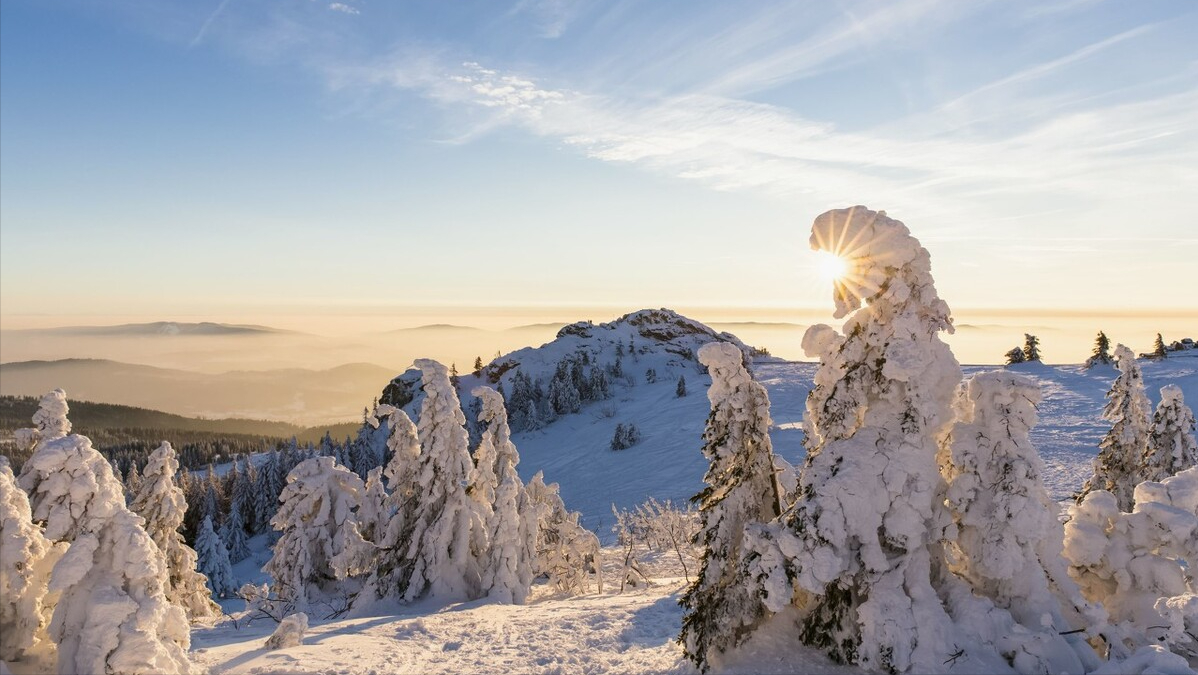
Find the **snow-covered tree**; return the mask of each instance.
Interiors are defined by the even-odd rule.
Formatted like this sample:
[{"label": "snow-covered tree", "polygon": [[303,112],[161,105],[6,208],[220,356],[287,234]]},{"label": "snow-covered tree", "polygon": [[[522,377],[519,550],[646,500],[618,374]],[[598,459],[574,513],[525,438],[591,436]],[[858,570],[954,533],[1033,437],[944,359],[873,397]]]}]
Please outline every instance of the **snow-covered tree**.
[{"label": "snow-covered tree", "polygon": [[1198,563],[1198,468],[1190,468],[1160,482],[1143,482],[1135,487],[1134,511],[1122,512],[1113,494],[1103,490],[1093,490],[1079,503],[1072,506],[1065,526],[1064,553],[1071,566],[1069,571],[1090,601],[1103,603],[1115,627],[1111,639],[1130,649],[1170,639],[1170,621],[1161,615],[1173,597],[1176,609],[1184,609],[1185,596],[1196,592],[1193,579],[1188,576]]},{"label": "snow-covered tree", "polygon": [[365,480],[361,506],[358,512],[358,521],[361,535],[366,540],[377,544],[385,528],[388,519],[386,510],[387,494],[382,481],[382,467],[377,467],[370,469]]},{"label": "snow-covered tree", "polygon": [[687,396],[687,387],[686,380],[684,375],[680,375],[679,379],[676,385],[675,395],[679,398]]},{"label": "snow-covered tree", "polygon": [[206,579],[208,585],[214,595],[221,598],[233,597],[237,587],[233,574],[230,557],[223,541],[213,528],[211,518],[205,515],[199,527],[196,540],[196,547],[199,571]]},{"label": "snow-covered tree", "polygon": [[[45,535],[50,539],[71,544],[51,573],[49,593],[59,596],[47,634],[58,646],[58,672],[85,673],[188,673],[193,669],[187,655],[190,642],[190,631],[185,610],[167,600],[168,568],[162,552],[143,528],[144,521],[126,508],[122,485],[115,478],[107,461],[92,447],[89,439],[77,435],[52,437],[44,432],[36,453],[25,463],[20,482],[29,491],[33,520],[46,523]],[[40,426],[43,432],[48,428],[69,429],[69,424]],[[65,415],[65,399],[60,410]]]},{"label": "snow-covered tree", "polygon": [[378,558],[366,586],[372,589],[376,598],[394,597],[401,598],[409,582],[413,567],[412,535],[416,526],[417,515],[421,504],[420,461],[421,450],[418,429],[403,410],[384,404],[378,406],[376,423],[384,419],[389,431],[386,444],[390,459],[384,471],[389,490],[382,509],[383,520],[377,525],[375,543],[379,547]]},{"label": "snow-covered tree", "polygon": [[582,594],[589,590],[589,575],[594,573],[601,593],[602,583],[599,558],[600,550],[598,538],[579,524],[580,513],[567,511],[556,483],[544,484],[543,472],[538,472],[526,486],[530,507],[524,514],[528,527],[536,527],[536,574],[547,576],[551,584],[561,593]]},{"label": "snow-covered tree", "polygon": [[429,359],[419,359],[414,363],[422,372],[422,383],[425,394],[418,425],[421,452],[417,460],[419,469],[417,474],[419,507],[407,512],[416,514],[408,543],[408,557],[412,562],[411,574],[402,594],[404,599],[413,600],[427,595],[445,600],[475,598],[480,593],[481,579],[480,561],[474,556],[471,544],[473,531],[484,526],[464,487],[472,466],[464,417],[457,394],[444,365]]},{"label": "snow-covered tree", "polygon": [[835,658],[871,669],[897,671],[941,669],[955,651],[953,621],[942,606],[932,581],[943,485],[935,457],[951,422],[950,405],[962,371],[938,332],[953,330],[948,306],[937,295],[930,269],[930,256],[902,223],[861,206],[822,214],[814,222],[811,245],[844,257],[850,269],[833,288],[837,318],[853,312],[840,333],[827,326],[812,326],[802,339],[805,352],[820,359],[804,422],[808,452],[800,482],[798,502],[782,518],[783,530],[763,531],[751,547],[762,555],[758,567],[768,609],[776,612],[794,601],[805,609],[800,636],[804,642],[825,649]]},{"label": "snow-covered tree", "polygon": [[1036,335],[1025,334],[1025,342],[1023,348],[1024,361],[1029,362],[1041,362],[1041,354],[1039,348],[1039,339]]},{"label": "snow-covered tree", "polygon": [[243,521],[242,510],[232,506],[230,511],[220,529],[220,536],[226,547],[231,562],[236,563],[246,559],[250,554],[248,538]]},{"label": "snow-covered tree", "polygon": [[[493,477],[497,485],[491,489],[492,499],[486,510],[487,554],[483,562],[482,591],[500,602],[522,604],[526,601],[533,577],[536,551],[536,530],[527,514],[534,507],[516,471],[520,456],[511,438],[504,400],[498,392],[488,387],[477,387],[471,393],[482,403],[478,421],[486,424],[475,458],[479,477]],[[494,465],[484,470],[483,463]]]},{"label": "snow-covered tree", "polygon": [[55,545],[45,538],[40,528],[33,523],[28,496],[18,487],[7,458],[0,455],[0,637],[0,661],[16,661],[45,637],[44,632],[52,607],[45,603],[51,569],[65,550],[65,544]]},{"label": "snow-covered tree", "polygon": [[172,445],[164,441],[148,458],[139,492],[134,495],[130,508],[144,519],[146,530],[165,557],[169,575],[166,593],[168,600],[184,609],[192,620],[218,615],[221,609],[211,599],[207,581],[197,570],[197,553],[186,545],[180,531],[188,506],[182,490],[174,485],[174,476],[180,467]]},{"label": "snow-covered tree", "polygon": [[273,556],[264,568],[274,581],[274,590],[279,598],[299,608],[306,607],[331,595],[340,595],[355,591],[339,583],[368,571],[374,558],[374,547],[361,537],[356,512],[361,503],[364,485],[360,478],[343,466],[336,465],[333,457],[314,457],[297,465],[288,476],[281,498],[282,505],[272,521],[272,526],[282,534],[275,546]]},{"label": "snow-covered tree", "polygon": [[1096,654],[1075,630],[1104,621],[1101,611],[1091,607],[1067,572],[1067,565],[1061,554],[1062,528],[1057,518],[1057,508],[1042,481],[1044,466],[1028,435],[1036,421],[1040,390],[1033,380],[1009,372],[998,371],[977,374],[961,384],[955,404],[956,421],[944,445],[940,463],[947,479],[947,502],[957,527],[949,530],[952,570],[968,582],[973,592],[1010,613],[1019,630],[1004,630],[1000,652],[1017,655],[1013,664],[1019,672],[1086,672],[1096,665]]},{"label": "snow-covered tree", "polygon": [[132,500],[136,495],[140,493],[142,484],[144,480],[143,476],[139,472],[138,466],[136,462],[131,462],[130,467],[124,480],[124,484],[125,492],[129,500]]},{"label": "snow-covered tree", "polygon": [[1024,363],[1025,359],[1023,349],[1020,347],[1014,347],[1005,354],[1006,362],[1005,360],[1006,365],[1011,365]]},{"label": "snow-covered tree", "polygon": [[255,534],[259,534],[270,529],[270,522],[278,509],[278,498],[282,488],[282,484],[276,480],[279,472],[278,466],[280,461],[279,453],[272,449],[269,460],[261,466],[256,478],[253,503]]},{"label": "snow-covered tree", "polygon": [[1088,369],[1098,365],[1107,365],[1111,364],[1113,360],[1110,354],[1110,340],[1101,330],[1097,335],[1095,341],[1095,345],[1090,356],[1085,363],[1086,368]]},{"label": "snow-covered tree", "polygon": [[1145,453],[1141,463],[1140,480],[1160,481],[1198,464],[1198,443],[1194,437],[1195,419],[1192,410],[1186,405],[1181,389],[1174,385],[1167,385],[1160,390],[1161,400],[1154,414],[1150,429]]},{"label": "snow-covered tree", "polygon": [[1095,473],[1085,484],[1078,497],[1078,502],[1094,490],[1106,490],[1114,495],[1120,511],[1131,512],[1133,503],[1133,491],[1140,478],[1140,463],[1147,444],[1150,410],[1150,403],[1145,393],[1141,370],[1132,351],[1120,343],[1115,351],[1116,366],[1120,374],[1106,395],[1107,403],[1102,414],[1113,426],[1099,444],[1100,451],[1094,462]]},{"label": "snow-covered tree", "polygon": [[699,505],[701,528],[700,537],[704,552],[699,576],[679,603],[686,608],[680,638],[689,659],[706,671],[710,653],[727,651],[767,614],[755,581],[744,572],[742,541],[747,524],[765,523],[781,515],[782,497],[774,472],[768,396],[763,386],[754,381],[744,366],[742,350],[731,344],[713,341],[698,350],[699,362],[707,367],[713,381],[708,391],[711,409],[703,435],[703,453],[711,463],[704,479],[707,486],[691,499]]}]

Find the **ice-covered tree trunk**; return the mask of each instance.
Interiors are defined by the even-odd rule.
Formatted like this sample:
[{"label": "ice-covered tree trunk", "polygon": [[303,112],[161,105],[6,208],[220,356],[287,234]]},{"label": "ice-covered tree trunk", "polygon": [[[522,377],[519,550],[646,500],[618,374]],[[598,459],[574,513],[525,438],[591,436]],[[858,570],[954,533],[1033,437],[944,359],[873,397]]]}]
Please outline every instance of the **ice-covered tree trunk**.
[{"label": "ice-covered tree trunk", "polygon": [[1185,403],[1181,389],[1174,385],[1167,385],[1161,389],[1161,400],[1154,414],[1148,437],[1145,453],[1141,462],[1140,479],[1148,481],[1160,481],[1198,464],[1198,444],[1194,436],[1195,420],[1193,412]]},{"label": "ice-covered tree trunk", "polygon": [[1071,566],[1069,572],[1077,581],[1088,600],[1103,603],[1117,629],[1112,638],[1132,648],[1166,641],[1171,631],[1171,617],[1162,617],[1161,612],[1168,609],[1168,598],[1176,598],[1174,605],[1182,603],[1185,596],[1196,592],[1191,574],[1198,564],[1198,468],[1191,468],[1160,482],[1143,482],[1135,487],[1135,507],[1131,513],[1120,511],[1115,497],[1110,492],[1095,490],[1070,508],[1070,516],[1065,525],[1064,554]]},{"label": "ice-covered tree trunk", "polygon": [[288,476],[281,498],[282,503],[271,524],[283,534],[275,545],[273,557],[263,569],[274,579],[274,591],[279,598],[295,607],[304,608],[331,595],[342,596],[357,591],[340,583],[369,571],[374,559],[374,547],[360,536],[356,510],[360,506],[364,485],[358,476],[343,466],[335,464],[333,457],[314,457],[297,465]]},{"label": "ice-covered tree trunk", "polygon": [[[411,540],[420,506],[419,460],[421,452],[418,430],[404,411],[384,404],[377,407],[377,414],[386,421],[388,432],[386,446],[390,459],[384,471],[389,490],[382,508],[382,519],[376,527],[378,532],[375,542],[379,548],[376,564],[367,582],[367,588],[372,589],[375,598],[401,598],[410,580],[413,567]],[[367,420],[378,423],[378,418],[372,417]]]},{"label": "ice-covered tree trunk", "polygon": [[164,441],[148,458],[139,491],[133,498],[130,508],[144,519],[147,532],[165,556],[169,575],[166,595],[171,602],[183,608],[192,620],[219,615],[220,607],[211,600],[206,578],[197,572],[197,553],[186,545],[180,530],[188,507],[183,491],[174,484],[174,477],[180,467],[172,445]]},{"label": "ice-covered tree trunk", "polygon": [[58,644],[58,671],[66,673],[188,673],[193,669],[187,655],[190,642],[190,631],[185,610],[167,600],[168,570],[164,555],[143,528],[144,521],[126,508],[122,485],[115,478],[108,463],[83,436],[73,435],[44,440],[22,471],[22,485],[28,487],[34,520],[46,523],[46,537],[71,544],[50,575],[49,593],[59,595],[47,634]]},{"label": "ice-covered tree trunk", "polygon": [[1116,348],[1114,357],[1120,374],[1106,395],[1108,400],[1103,412],[1103,417],[1112,423],[1112,427],[1099,444],[1100,451],[1094,462],[1095,473],[1085,484],[1078,496],[1079,502],[1094,490],[1106,490],[1115,496],[1119,510],[1130,513],[1134,504],[1133,491],[1140,478],[1140,462],[1147,446],[1149,421],[1151,407],[1145,392],[1142,374],[1133,352],[1121,343]]},{"label": "ice-covered tree trunk", "polygon": [[0,661],[16,661],[45,637],[45,629],[52,606],[46,597],[51,569],[64,552],[65,544],[55,545],[45,538],[40,528],[33,523],[28,497],[18,486],[6,457],[0,456],[0,637]]},{"label": "ice-covered tree trunk", "polygon": [[386,511],[387,495],[382,480],[383,467],[369,468],[365,481],[361,507],[358,512],[358,519],[361,533],[364,539],[377,544],[384,530],[388,519]]},{"label": "ice-covered tree trunk", "polygon": [[215,531],[210,517],[205,516],[199,526],[196,541],[196,548],[198,559],[198,568],[213,594],[218,597],[225,598],[233,597],[237,587],[233,574],[230,557],[222,539]]},{"label": "ice-covered tree trunk", "polygon": [[[948,484],[947,502],[957,527],[950,548],[954,550],[952,570],[968,581],[973,593],[988,599],[1007,612],[1020,627],[1003,630],[1004,635],[983,638],[998,642],[1001,653],[1013,655],[1014,665],[1020,672],[1085,672],[1097,665],[1097,656],[1076,629],[1099,628],[1106,617],[1086,602],[1075,582],[1069,576],[1061,553],[1062,527],[1057,518],[1057,508],[1043,484],[1044,465],[1027,435],[1037,421],[1036,406],[1040,400],[1040,390],[1033,380],[1006,371],[977,374],[961,384],[955,406],[956,420],[940,460]],[[1001,622],[1002,616],[990,616],[991,622]],[[957,614],[979,613],[975,609]]]},{"label": "ice-covered tree trunk", "polygon": [[[805,414],[807,454],[797,503],[783,516],[786,530],[776,533],[784,569],[802,592],[815,595],[801,629],[802,640],[828,650],[832,657],[873,669],[899,671],[940,669],[955,651],[954,630],[931,582],[938,561],[938,533],[943,487],[936,460],[937,449],[951,423],[950,404],[962,371],[938,332],[953,330],[948,307],[937,295],[930,269],[930,256],[902,223],[861,206],[822,214],[813,225],[811,246],[843,257],[850,270],[834,287],[837,318],[853,312],[840,333],[827,326],[814,326],[804,335],[803,350],[821,359]],[[767,592],[767,605],[774,609],[792,601],[787,592]],[[764,573],[767,589],[779,589],[776,570]]]},{"label": "ice-covered tree trunk", "polygon": [[472,464],[468,449],[468,435],[464,426],[465,420],[456,391],[444,366],[434,360],[420,359],[414,363],[422,372],[422,382],[425,394],[418,427],[421,451],[418,461],[416,498],[420,507],[408,510],[416,515],[406,557],[413,562],[408,584],[402,591],[404,600],[413,600],[427,595],[445,600],[473,598],[479,596],[481,585],[481,565],[471,546],[473,533],[484,526],[465,488]]},{"label": "ice-covered tree trunk", "polygon": [[516,470],[520,455],[513,443],[502,394],[488,387],[477,387],[471,392],[482,403],[478,418],[486,427],[475,455],[477,475],[498,482],[486,511],[487,550],[483,564],[482,591],[501,602],[523,604],[528,596],[534,569],[536,527],[523,511],[531,508],[531,503]]},{"label": "ice-covered tree trunk", "polygon": [[769,398],[763,386],[753,380],[743,364],[743,353],[734,345],[716,342],[705,345],[698,351],[699,362],[707,367],[713,382],[707,393],[712,407],[703,436],[703,453],[710,463],[705,479],[707,486],[691,500],[699,504],[701,529],[699,535],[704,551],[699,575],[680,602],[686,609],[679,638],[692,662],[706,671],[710,655],[724,651],[733,646],[767,614],[754,579],[744,571],[742,542],[747,525],[771,521],[781,514],[782,499],[775,473],[770,433]]}]

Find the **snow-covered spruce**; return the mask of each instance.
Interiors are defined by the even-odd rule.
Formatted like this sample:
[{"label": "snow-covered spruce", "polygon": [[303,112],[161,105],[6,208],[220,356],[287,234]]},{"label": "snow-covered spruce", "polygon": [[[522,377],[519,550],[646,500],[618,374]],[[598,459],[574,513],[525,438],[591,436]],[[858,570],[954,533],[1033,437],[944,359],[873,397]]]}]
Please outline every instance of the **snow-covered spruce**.
[{"label": "snow-covered spruce", "polygon": [[419,500],[419,507],[408,511],[415,515],[410,537],[404,544],[408,547],[406,555],[412,566],[408,582],[400,590],[405,601],[429,596],[444,600],[462,600],[479,597],[481,583],[481,568],[471,546],[472,534],[483,525],[476,507],[464,489],[472,466],[464,417],[457,395],[444,365],[429,359],[420,359],[414,363],[421,371],[425,395],[418,425],[421,452],[418,458],[417,489],[413,498]]},{"label": "snow-covered spruce", "polygon": [[1128,512],[1132,511],[1134,487],[1139,481],[1141,460],[1147,444],[1151,407],[1145,391],[1141,370],[1133,352],[1121,343],[1116,348],[1114,358],[1120,374],[1107,394],[1107,403],[1103,411],[1103,417],[1112,423],[1112,427],[1099,444],[1100,451],[1094,462],[1095,473],[1085,484],[1078,496],[1079,501],[1095,490],[1104,490],[1114,494],[1120,511]]},{"label": "snow-covered spruce", "polygon": [[[957,527],[949,530],[950,568],[969,583],[972,593],[982,596],[1010,614],[1012,625],[998,635],[982,638],[996,643],[1001,653],[1013,655],[1013,666],[1020,672],[1084,672],[1098,666],[1096,653],[1076,630],[1101,626],[1106,619],[1102,611],[1089,605],[1070,576],[1061,553],[1062,527],[1056,517],[1057,508],[1043,484],[1044,465],[1027,435],[1037,421],[1036,407],[1040,400],[1040,387],[1030,379],[1006,371],[980,373],[961,383],[955,403],[956,421],[944,447],[940,462],[947,481],[947,502]],[[1008,624],[1003,612],[991,612],[989,619],[997,625]],[[962,607],[956,614],[974,618],[983,612]]]},{"label": "snow-covered spruce", "polygon": [[[18,447],[36,453],[42,443],[66,436],[71,431],[72,425],[68,418],[69,408],[64,390],[56,389],[40,397],[38,409],[32,417],[34,427],[14,430],[14,438]],[[28,492],[29,488],[27,476],[28,470],[26,462],[18,479],[18,485]]]},{"label": "snow-covered spruce", "polygon": [[602,593],[602,578],[598,571],[600,567],[600,548],[597,536],[579,524],[580,513],[567,510],[560,496],[558,483],[544,483],[543,472],[538,471],[525,487],[531,506],[524,514],[527,527],[536,527],[536,574],[547,576],[551,585],[561,593],[580,594],[588,592],[590,574],[595,573],[598,590]]},{"label": "snow-covered spruce", "polygon": [[365,486],[358,476],[326,456],[304,460],[291,471],[281,497],[281,506],[272,520],[272,526],[282,534],[274,547],[273,556],[263,569],[272,577],[274,593],[286,604],[303,610],[321,602],[340,607],[357,591],[356,585],[347,583],[349,579],[369,571],[374,559],[374,547],[361,537],[356,514]]},{"label": "snow-covered spruce", "polygon": [[[964,639],[941,603],[933,583],[933,564],[941,559],[938,530],[948,525],[941,505],[943,485],[935,457],[951,423],[950,404],[962,371],[938,332],[953,330],[949,310],[937,294],[931,274],[930,256],[902,223],[860,206],[821,214],[812,227],[811,246],[844,257],[850,271],[833,287],[837,318],[852,313],[840,333],[827,326],[812,326],[802,340],[806,354],[820,358],[804,421],[808,453],[801,478],[799,500],[783,517],[781,531],[763,531],[754,547],[772,567],[761,566],[767,606],[776,612],[793,602],[805,609],[800,639],[827,650],[833,658],[877,670],[928,672],[941,669],[949,658],[972,663],[975,668],[1000,668],[980,650],[962,650]],[[783,581],[783,573],[797,586],[797,598]]]},{"label": "snow-covered spruce", "polygon": [[370,590],[362,599],[401,598],[410,578],[413,567],[411,540],[421,502],[419,476],[421,451],[418,430],[404,411],[384,403],[378,407],[375,421],[384,420],[389,431],[386,444],[390,459],[384,471],[389,489],[382,507],[379,521],[375,524],[376,536],[374,540],[379,549],[376,563],[366,583],[366,588]]},{"label": "snow-covered spruce", "polygon": [[490,387],[480,386],[471,392],[481,404],[478,420],[486,426],[475,454],[475,475],[480,482],[471,484],[472,496],[491,494],[491,500],[484,510],[487,514],[486,529],[487,551],[482,570],[482,592],[500,602],[524,604],[531,586],[535,561],[536,528],[528,514],[534,507],[516,471],[520,456],[513,442],[502,395]]},{"label": "snow-covered spruce", "polygon": [[735,644],[767,614],[754,579],[744,571],[742,541],[746,526],[776,519],[784,506],[776,478],[770,438],[769,398],[763,386],[753,380],[743,364],[743,352],[729,343],[710,343],[699,349],[698,358],[708,369],[713,381],[707,393],[712,407],[703,436],[703,454],[711,463],[704,480],[708,485],[691,500],[699,504],[701,528],[699,536],[704,552],[699,575],[680,602],[686,609],[679,638],[689,658],[704,671],[708,668],[709,654],[725,651]]},{"label": "snow-covered spruce", "polygon": [[[1064,554],[1071,566],[1069,571],[1090,601],[1103,603],[1115,627],[1110,638],[1119,646],[1134,648],[1173,640],[1185,648],[1184,636],[1171,635],[1172,621],[1161,616],[1170,598],[1178,598],[1174,604],[1184,603],[1185,596],[1196,591],[1186,573],[1198,567],[1198,468],[1191,468],[1161,482],[1145,482],[1135,486],[1135,509],[1131,513],[1119,511],[1115,496],[1103,490],[1095,490],[1070,508],[1070,516],[1065,525]],[[1166,602],[1158,609],[1157,605],[1163,598]]]},{"label": "snow-covered spruce", "polygon": [[22,483],[29,486],[33,519],[46,523],[46,537],[71,544],[50,575],[49,592],[58,596],[48,633],[57,646],[59,672],[98,673],[188,673],[193,670],[187,654],[190,642],[190,630],[185,610],[167,600],[168,570],[165,557],[142,526],[144,521],[126,508],[122,485],[115,478],[107,461],[93,448],[88,438],[72,434],[42,441],[22,472]]},{"label": "snow-covered spruce", "polygon": [[1101,330],[1097,335],[1095,341],[1095,345],[1092,351],[1092,355],[1085,361],[1085,367],[1089,369],[1099,365],[1108,365],[1112,364],[1113,360],[1110,354],[1110,340]]},{"label": "snow-covered spruce", "polygon": [[146,530],[165,557],[169,575],[166,595],[171,602],[183,608],[192,621],[218,615],[221,609],[211,598],[206,578],[197,572],[197,553],[187,546],[179,529],[183,523],[187,505],[183,491],[174,485],[174,477],[180,467],[175,452],[169,443],[164,441],[148,458],[139,491],[134,495],[130,508],[144,519]]},{"label": "snow-covered spruce", "polygon": [[1140,479],[1150,481],[1161,481],[1184,470],[1198,465],[1198,441],[1194,438],[1195,420],[1192,410],[1186,405],[1181,389],[1174,385],[1167,385],[1160,390],[1161,400],[1154,414],[1148,437],[1145,453],[1141,462]]},{"label": "snow-covered spruce", "polygon": [[366,540],[377,544],[387,523],[386,510],[387,495],[382,478],[383,467],[374,467],[368,471],[365,481],[361,505],[358,512],[358,521],[361,535]]},{"label": "snow-covered spruce", "polygon": [[228,552],[222,539],[215,531],[210,517],[205,516],[198,529],[196,540],[196,547],[199,571],[205,579],[211,591],[216,597],[225,598],[232,597],[237,589]]},{"label": "snow-covered spruce", "polygon": [[51,544],[33,522],[28,498],[25,492],[18,487],[7,458],[0,455],[0,637],[0,661],[16,661],[45,637],[45,629],[52,606],[46,603],[46,595],[51,569],[65,549],[65,544]]}]

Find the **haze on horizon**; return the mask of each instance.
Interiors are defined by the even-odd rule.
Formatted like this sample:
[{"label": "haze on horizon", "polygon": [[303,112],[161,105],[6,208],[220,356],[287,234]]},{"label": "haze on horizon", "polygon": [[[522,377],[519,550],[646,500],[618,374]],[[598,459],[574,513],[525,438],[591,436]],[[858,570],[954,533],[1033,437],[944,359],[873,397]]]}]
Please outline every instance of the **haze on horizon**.
[{"label": "haze on horizon", "polygon": [[[0,19],[0,329],[200,319],[311,332],[289,348],[250,351],[239,343],[162,347],[2,340],[0,360],[115,354],[202,369],[371,362],[402,369],[417,344],[376,337],[398,328],[449,322],[493,331],[425,355],[459,361],[540,340],[505,332],[515,325],[612,318],[643,307],[671,307],[709,323],[831,323],[828,282],[820,277],[806,235],[811,218],[826,209],[862,203],[903,220],[931,253],[938,289],[965,328],[951,339],[962,362],[995,362],[994,350],[1035,327],[1052,362],[1079,362],[1098,329],[1143,351],[1158,330],[1171,340],[1198,332],[1198,303],[1192,290],[1198,238],[1191,225],[1198,206],[1198,85],[1198,8],[1184,3],[1087,0],[997,3],[919,0],[768,4],[595,2],[437,3],[4,0]],[[801,358],[793,330],[740,325],[734,332],[787,358]]]}]

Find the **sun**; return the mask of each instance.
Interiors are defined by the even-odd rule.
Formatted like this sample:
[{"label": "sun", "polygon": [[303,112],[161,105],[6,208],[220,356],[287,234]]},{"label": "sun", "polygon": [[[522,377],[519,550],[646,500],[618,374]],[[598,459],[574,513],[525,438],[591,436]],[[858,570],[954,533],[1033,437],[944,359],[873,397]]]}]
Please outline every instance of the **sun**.
[{"label": "sun", "polygon": [[821,279],[831,282],[839,281],[849,272],[849,264],[844,258],[826,251],[816,251],[817,256],[816,269]]}]

